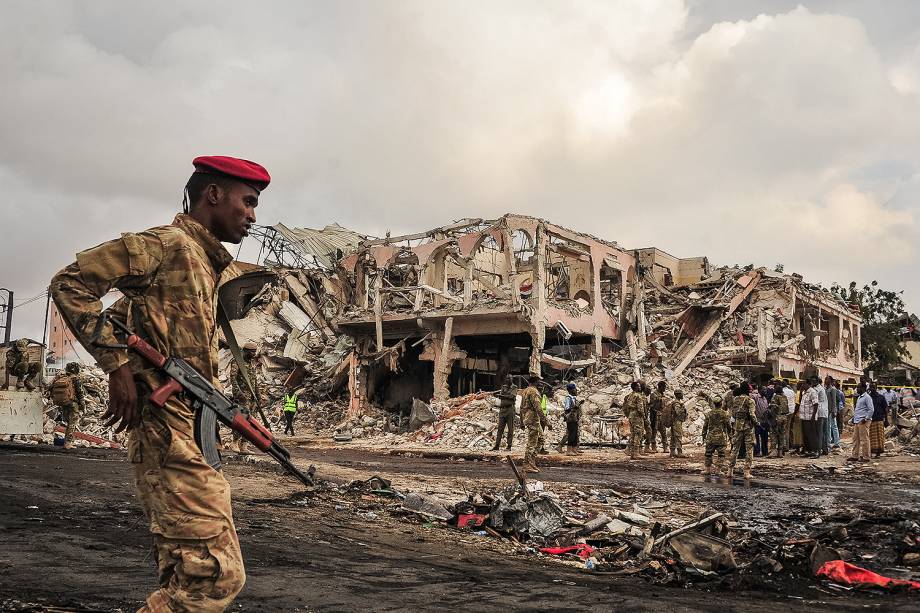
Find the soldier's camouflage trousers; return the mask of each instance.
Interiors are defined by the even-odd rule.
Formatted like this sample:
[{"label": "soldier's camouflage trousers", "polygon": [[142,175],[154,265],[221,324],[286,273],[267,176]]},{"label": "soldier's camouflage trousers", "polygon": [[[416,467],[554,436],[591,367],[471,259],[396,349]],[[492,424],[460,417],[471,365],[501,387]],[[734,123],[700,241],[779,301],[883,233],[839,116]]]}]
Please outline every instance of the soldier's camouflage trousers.
[{"label": "soldier's camouflage trousers", "polygon": [[539,420],[532,423],[525,423],[527,435],[527,441],[524,459],[524,465],[536,466],[536,460],[537,454],[540,449],[540,444],[542,436],[542,428]]},{"label": "soldier's camouflage trousers", "polygon": [[641,416],[634,419],[630,419],[630,428],[629,445],[628,449],[631,455],[637,454],[641,451],[645,437],[644,420]]},{"label": "soldier's camouflage trousers", "polygon": [[229,605],[245,584],[245,571],[232,516],[229,485],[222,474],[208,465],[202,456],[193,436],[194,412],[173,398],[161,411],[143,405],[141,426],[131,431],[128,443],[128,454],[134,468],[139,499],[149,519],[160,573],[160,588],[148,597],[145,612],[220,612]]},{"label": "soldier's camouflage trousers", "polygon": [[721,470],[725,457],[725,453],[726,445],[721,443],[707,443],[705,449],[705,467],[708,468],[712,467],[714,454],[717,456],[716,463],[716,469]]},{"label": "soldier's camouflage trousers", "polygon": [[73,433],[77,428],[81,417],[78,404],[75,402],[71,402],[61,407],[61,411],[66,420],[66,427],[64,440],[65,444],[72,443],[73,439]]},{"label": "soldier's camouflage trousers", "polygon": [[669,428],[663,421],[659,415],[657,422],[657,431],[653,437],[652,443],[653,447],[656,446],[656,436],[661,439],[661,447],[662,451],[668,450],[668,434]]},{"label": "soldier's camouflage trousers", "polygon": [[670,428],[670,451],[682,454],[683,422],[674,421]]},{"label": "soldier's camouflage trousers", "polygon": [[775,449],[780,453],[785,453],[788,449],[788,444],[787,435],[788,429],[787,422],[784,418],[783,420],[775,420],[772,425],[771,432],[774,442],[773,444]]},{"label": "soldier's camouflage trousers", "polygon": [[734,468],[742,445],[745,445],[746,451],[746,455],[744,460],[746,469],[750,469],[752,465],[754,438],[752,428],[736,426],[736,430],[732,437],[732,442],[729,466]]},{"label": "soldier's camouflage trousers", "polygon": [[10,369],[9,374],[17,379],[17,387],[22,385],[29,389],[32,385],[32,380],[41,372],[41,367],[39,363],[33,362],[23,362],[21,361]]}]

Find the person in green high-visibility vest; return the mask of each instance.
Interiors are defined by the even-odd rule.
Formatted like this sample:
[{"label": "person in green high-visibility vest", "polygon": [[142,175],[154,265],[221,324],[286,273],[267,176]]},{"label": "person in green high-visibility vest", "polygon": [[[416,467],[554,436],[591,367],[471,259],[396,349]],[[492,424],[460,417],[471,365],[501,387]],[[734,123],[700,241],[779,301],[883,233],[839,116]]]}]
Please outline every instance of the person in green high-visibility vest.
[{"label": "person in green high-visibility vest", "polygon": [[294,391],[293,387],[289,387],[285,389],[284,402],[284,409],[285,427],[284,434],[289,434],[294,437],[293,423],[297,408],[298,398]]}]

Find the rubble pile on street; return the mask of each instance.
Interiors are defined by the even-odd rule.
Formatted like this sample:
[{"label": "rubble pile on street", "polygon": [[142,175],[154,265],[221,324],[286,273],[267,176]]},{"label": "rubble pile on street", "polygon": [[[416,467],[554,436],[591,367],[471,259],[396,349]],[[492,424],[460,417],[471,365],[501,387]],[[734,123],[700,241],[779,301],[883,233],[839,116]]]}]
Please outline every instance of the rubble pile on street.
[{"label": "rubble pile on street", "polygon": [[[875,573],[895,581],[887,589],[907,588],[920,577],[920,515],[915,510],[867,509],[778,513],[767,520],[747,522],[743,516],[681,501],[657,500],[638,491],[627,493],[608,488],[569,488],[559,493],[548,491],[540,481],[525,482],[516,471],[517,484],[467,494],[463,500],[451,502],[442,496],[397,490],[390,481],[378,476],[341,487],[342,492],[357,495],[361,501],[357,514],[366,519],[377,519],[381,513],[454,528],[486,538],[500,539],[513,552],[536,555],[597,572],[640,576],[656,584],[689,585],[698,583],[730,589],[757,587],[784,591],[791,585],[811,585],[823,576],[827,587],[836,591],[880,585],[842,585],[853,572]],[[349,505],[341,504],[335,510],[346,511]],[[850,573],[840,574],[844,564]]]},{"label": "rubble pile on street", "polygon": [[[481,451],[491,448],[495,441],[498,411],[491,393],[482,392],[429,404],[416,402],[416,408],[420,403],[429,418],[412,420],[412,415],[401,419],[382,410],[367,411],[364,415],[339,423],[334,430],[353,439],[364,438],[364,443],[371,446],[392,447],[421,444],[427,447],[462,448]],[[621,410],[623,401],[630,390],[632,363],[618,354],[601,361],[595,373],[576,382],[579,387],[579,396],[583,401],[580,435],[582,443],[607,443],[624,446],[629,434],[628,423]],[[688,442],[699,439],[708,402],[701,394],[719,398],[727,391],[729,383],[739,381],[744,377],[741,373],[724,366],[711,368],[691,368],[669,382],[673,389],[679,388],[684,391],[688,417],[684,428]],[[552,441],[565,433],[562,404],[566,391],[560,388],[547,401],[548,439]],[[665,378],[664,369],[646,362],[643,371],[650,385]],[[514,445],[520,449],[526,442],[526,432],[515,423]]]},{"label": "rubble pile on street", "polygon": [[912,396],[902,398],[896,414],[893,418],[893,424],[886,434],[889,441],[893,440],[899,443],[903,452],[920,455],[920,401]]}]

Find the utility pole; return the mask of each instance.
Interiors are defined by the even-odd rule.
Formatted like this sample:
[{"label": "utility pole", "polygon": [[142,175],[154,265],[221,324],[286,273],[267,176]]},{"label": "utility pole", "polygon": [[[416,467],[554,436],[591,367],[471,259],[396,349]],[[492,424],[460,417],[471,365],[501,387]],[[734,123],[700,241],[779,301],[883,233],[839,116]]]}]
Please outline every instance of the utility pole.
[{"label": "utility pole", "polygon": [[8,345],[10,341],[14,299],[14,291],[4,288],[0,288],[0,327],[3,331],[4,341],[4,345]]}]

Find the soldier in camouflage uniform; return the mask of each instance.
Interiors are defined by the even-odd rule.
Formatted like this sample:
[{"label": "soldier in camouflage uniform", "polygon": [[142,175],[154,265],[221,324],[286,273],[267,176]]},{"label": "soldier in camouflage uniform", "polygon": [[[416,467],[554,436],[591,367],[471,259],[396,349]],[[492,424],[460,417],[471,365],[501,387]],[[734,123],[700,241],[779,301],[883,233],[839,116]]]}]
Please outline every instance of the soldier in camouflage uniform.
[{"label": "soldier in camouflage uniform", "polygon": [[[253,383],[256,387],[256,397],[253,396],[242,370],[237,363],[235,359],[231,361],[229,377],[233,392],[232,397],[233,401],[246,408],[250,411],[254,411],[261,401],[261,395],[252,365],[255,357],[255,347],[243,347],[242,356],[246,362],[250,373],[253,377]],[[247,443],[237,431],[231,429],[232,439],[231,449],[241,453],[247,453]]]},{"label": "soldier in camouflage uniform", "polygon": [[68,449],[73,448],[73,434],[78,426],[82,414],[85,409],[84,390],[80,374],[80,363],[72,362],[66,365],[65,372],[58,374],[49,386],[52,400],[60,409],[62,415],[66,421],[66,427],[63,448]]},{"label": "soldier in camouflage uniform", "polygon": [[30,361],[28,353],[28,339],[19,339],[7,350],[5,366],[5,380],[4,384],[0,389],[5,390],[9,390],[9,383],[10,375],[16,376],[17,380],[16,389],[23,385],[29,391],[35,390],[35,387],[32,381],[41,371],[41,366],[39,363]]},{"label": "soldier in camouflage uniform", "polygon": [[644,381],[639,381],[643,402],[642,406],[643,414],[643,420],[644,444],[640,452],[642,455],[651,453],[651,426],[649,406],[650,400],[651,390]]},{"label": "soldier in camouflage uniform", "polygon": [[[716,475],[721,472],[725,456],[725,450],[728,443],[728,436],[730,429],[730,417],[723,407],[722,398],[716,398],[712,402],[712,408],[706,413],[702,432],[702,436],[705,443],[705,462],[702,474],[707,475],[712,474],[714,467]],[[713,457],[716,453],[718,457],[713,468]]]},{"label": "soldier in camouflage uniform", "polygon": [[769,404],[769,409],[772,416],[771,425],[771,433],[774,439],[775,457],[783,457],[788,449],[787,430],[788,426],[787,424],[789,412],[788,399],[783,392],[783,385],[781,381],[774,384],[775,392]]},{"label": "soldier in camouflage uniform", "polygon": [[638,382],[631,383],[631,392],[626,397],[623,404],[623,411],[630,424],[629,450],[630,458],[634,460],[638,459],[643,444],[644,436],[644,427],[646,416],[646,412],[645,408],[646,398],[642,390],[642,385]]},{"label": "soldier in camouflage uniform", "polygon": [[755,411],[755,402],[750,396],[751,387],[749,383],[742,381],[733,399],[732,410],[732,416],[734,420],[734,433],[732,437],[732,444],[730,460],[728,468],[728,476],[733,476],[734,469],[741,446],[745,444],[747,452],[745,457],[744,478],[750,480],[751,474],[753,439],[753,432],[754,426],[757,422]]},{"label": "soldier in camouflage uniform", "polygon": [[521,413],[521,426],[526,429],[527,437],[527,442],[524,460],[524,471],[535,473],[540,471],[536,465],[536,459],[539,451],[543,425],[546,419],[541,410],[541,395],[536,386],[540,381],[539,377],[531,376],[528,387],[522,392]]},{"label": "soldier in camouflage uniform", "polygon": [[668,448],[667,439],[667,429],[669,426],[661,422],[661,413],[667,409],[666,404],[670,401],[666,394],[666,384],[663,380],[658,382],[656,390],[651,392],[648,403],[648,428],[646,431],[646,448],[650,447],[652,453],[657,453],[657,438],[660,436],[662,444],[662,452]]},{"label": "soldier in camouflage uniform", "polygon": [[682,447],[683,425],[687,418],[687,412],[683,398],[683,394],[681,390],[675,390],[674,395],[674,399],[670,404],[670,456],[682,458],[686,457],[682,451]]},{"label": "soldier in camouflage uniform", "polygon": [[[161,410],[149,402],[149,393],[165,381],[140,355],[123,349],[94,346],[90,340],[102,306],[100,299],[115,287],[125,295],[110,309],[163,355],[181,357],[219,388],[216,322],[217,290],[233,258],[221,242],[239,243],[256,220],[254,209],[270,178],[262,166],[243,160],[214,156],[194,160],[195,171],[185,188],[190,212],[178,215],[171,225],[156,227],[137,234],[125,233],[119,238],[77,254],[76,262],[63,269],[51,281],[52,298],[73,332],[109,376],[109,404],[103,417],[119,432],[128,429],[128,457],[133,466],[139,500],[149,520],[159,574],[159,588],[148,597],[141,612],[222,612],[234,599],[246,582],[243,562],[231,510],[230,489],[225,477],[206,462],[194,439],[195,410],[179,395],[173,395]],[[117,344],[111,324],[103,328],[99,344]]]}]

